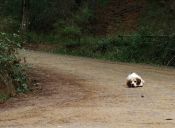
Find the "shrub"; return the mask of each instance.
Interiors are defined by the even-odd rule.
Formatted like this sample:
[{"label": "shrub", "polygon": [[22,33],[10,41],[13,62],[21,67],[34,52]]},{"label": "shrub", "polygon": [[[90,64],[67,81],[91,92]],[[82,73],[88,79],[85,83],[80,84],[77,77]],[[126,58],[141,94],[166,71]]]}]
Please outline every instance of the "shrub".
[{"label": "shrub", "polygon": [[18,30],[19,26],[19,24],[17,20],[16,20],[11,17],[1,17],[0,15],[0,31],[13,33],[15,31],[16,32]]},{"label": "shrub", "polygon": [[99,58],[107,59],[115,61],[129,62],[140,63],[147,63],[164,65],[168,65],[175,66],[175,44],[174,46],[175,37],[173,36],[146,36],[139,34],[133,34],[135,35],[127,36],[120,36],[109,38],[91,38],[93,37],[87,38],[83,38],[79,41],[81,42],[73,41],[65,43],[62,47],[62,49],[57,51],[62,53],[76,55],[92,57]]},{"label": "shrub", "polygon": [[28,32],[27,35],[27,42],[30,43],[36,43],[34,44],[42,43],[40,44],[50,43],[51,44],[58,43],[59,39],[60,40],[59,36],[50,34],[50,35],[39,34],[32,32]]},{"label": "shrub", "polygon": [[73,20],[75,25],[76,25],[80,28],[81,28],[82,33],[85,34],[90,34],[91,31],[92,33],[92,23],[94,20],[94,15],[93,10],[89,7],[88,3],[84,3],[82,7],[80,7],[78,11],[74,14],[73,15],[72,21]]},{"label": "shrub", "polygon": [[67,39],[80,40],[81,32],[80,28],[76,26],[68,26],[66,27],[65,27],[62,33],[62,36]]},{"label": "shrub", "polygon": [[99,0],[97,1],[101,6],[105,6],[108,2],[110,0]]},{"label": "shrub", "polygon": [[[8,95],[13,95],[17,92],[23,92],[28,90],[27,85],[27,78],[23,71],[23,69],[19,62],[20,61],[17,57],[16,55],[17,51],[18,50],[16,49],[21,47],[20,43],[20,39],[18,35],[14,34],[13,35],[9,35],[4,33],[0,33],[0,86],[4,88],[4,94],[5,93]],[[2,93],[3,91],[0,91]]]},{"label": "shrub", "polygon": [[0,104],[4,102],[8,99],[8,96],[4,95],[5,94],[0,94]]}]

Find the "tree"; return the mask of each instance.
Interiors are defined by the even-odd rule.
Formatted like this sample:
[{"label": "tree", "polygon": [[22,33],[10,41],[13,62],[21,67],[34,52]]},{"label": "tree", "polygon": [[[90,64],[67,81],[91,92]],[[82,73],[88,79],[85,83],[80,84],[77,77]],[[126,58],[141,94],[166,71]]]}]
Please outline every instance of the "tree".
[{"label": "tree", "polygon": [[21,33],[24,37],[25,36],[28,29],[29,21],[29,0],[22,0],[22,16],[21,29]]}]

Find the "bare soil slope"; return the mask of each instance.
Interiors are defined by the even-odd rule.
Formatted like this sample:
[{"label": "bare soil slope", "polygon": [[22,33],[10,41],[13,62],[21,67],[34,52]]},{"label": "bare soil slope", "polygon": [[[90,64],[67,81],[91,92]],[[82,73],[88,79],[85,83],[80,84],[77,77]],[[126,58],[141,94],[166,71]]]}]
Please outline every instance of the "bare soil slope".
[{"label": "bare soil slope", "polygon": [[[21,56],[27,56],[27,62],[31,65],[33,69],[31,73],[34,78],[35,76],[38,83],[39,83],[35,91],[27,95],[12,98],[6,103],[0,105],[0,128],[141,128],[173,128],[175,125],[175,69],[167,68],[161,68],[144,65],[140,65],[108,62],[78,57],[54,55],[40,52],[26,51],[21,51]],[[130,89],[125,86],[125,79],[128,73],[133,72],[137,72],[145,79],[146,83],[143,88]]]}]

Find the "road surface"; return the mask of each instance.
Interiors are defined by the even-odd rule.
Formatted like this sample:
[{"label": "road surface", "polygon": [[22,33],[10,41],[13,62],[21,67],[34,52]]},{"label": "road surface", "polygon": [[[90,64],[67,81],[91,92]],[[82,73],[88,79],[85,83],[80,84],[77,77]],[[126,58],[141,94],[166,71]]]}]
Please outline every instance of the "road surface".
[{"label": "road surface", "polygon": [[[27,62],[32,69],[31,73],[37,83],[36,90],[26,95],[19,96],[12,98],[5,103],[0,105],[0,128],[171,128],[175,127],[175,68],[157,67],[145,65],[109,62],[93,59],[78,57],[55,55],[41,52],[27,51],[20,51],[21,56],[26,56]],[[127,88],[125,85],[125,80],[129,72],[136,72],[141,75],[146,82],[145,86],[142,88]]]}]

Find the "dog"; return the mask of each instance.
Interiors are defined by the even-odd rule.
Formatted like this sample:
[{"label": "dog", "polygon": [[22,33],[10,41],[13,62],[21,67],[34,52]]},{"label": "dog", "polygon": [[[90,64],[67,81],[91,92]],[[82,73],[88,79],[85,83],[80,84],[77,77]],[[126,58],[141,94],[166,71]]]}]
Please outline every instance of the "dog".
[{"label": "dog", "polygon": [[134,73],[129,74],[127,78],[126,85],[130,88],[143,87],[143,86],[145,82],[142,78],[140,78],[142,77],[137,74],[133,72]]}]

